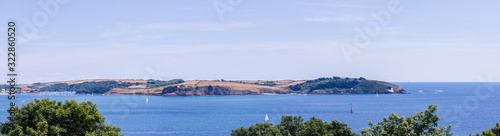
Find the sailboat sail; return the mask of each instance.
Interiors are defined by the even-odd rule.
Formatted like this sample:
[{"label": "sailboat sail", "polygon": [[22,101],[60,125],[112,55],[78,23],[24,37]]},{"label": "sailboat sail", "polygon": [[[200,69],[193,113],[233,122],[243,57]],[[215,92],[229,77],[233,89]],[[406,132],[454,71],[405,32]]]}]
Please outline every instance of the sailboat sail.
[{"label": "sailboat sail", "polygon": [[267,113],[265,116],[265,121],[268,122],[269,120]]},{"label": "sailboat sail", "polygon": [[149,100],[147,99],[149,98],[146,98],[146,102],[147,104]]}]

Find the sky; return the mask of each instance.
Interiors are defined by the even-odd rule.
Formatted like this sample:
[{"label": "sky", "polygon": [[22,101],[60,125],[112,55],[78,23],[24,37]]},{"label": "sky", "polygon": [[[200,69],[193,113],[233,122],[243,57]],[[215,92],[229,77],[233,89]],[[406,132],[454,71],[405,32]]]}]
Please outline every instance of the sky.
[{"label": "sky", "polygon": [[[195,0],[190,1],[174,0],[154,0],[143,2],[128,0],[123,1],[113,0],[106,1],[90,0],[83,1],[69,0],[21,0],[19,1],[0,1],[0,20],[5,23],[0,26],[0,30],[7,32],[7,22],[12,19],[16,21],[18,33],[17,60],[18,83],[30,83],[88,79],[153,79],[166,80],[180,78],[187,80],[215,80],[219,79],[232,80],[299,80],[333,76],[356,77],[394,82],[459,82],[500,81],[500,52],[499,25],[500,1],[489,0],[485,1],[419,0],[362,0],[358,1],[344,0]],[[3,45],[2,56],[7,56],[7,45]],[[4,58],[0,66],[6,68],[8,59]],[[6,75],[8,69],[0,70],[1,75]]]}]

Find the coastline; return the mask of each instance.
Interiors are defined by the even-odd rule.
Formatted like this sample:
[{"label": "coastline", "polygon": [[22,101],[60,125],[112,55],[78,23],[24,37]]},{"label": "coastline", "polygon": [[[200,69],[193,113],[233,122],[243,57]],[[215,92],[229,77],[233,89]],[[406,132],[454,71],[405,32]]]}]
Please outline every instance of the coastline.
[{"label": "coastline", "polygon": [[60,93],[74,93],[78,95],[129,95],[152,96],[200,96],[223,95],[259,95],[300,94],[406,94],[405,90],[401,87],[395,84],[387,82],[375,80],[369,80],[361,77],[359,78],[337,77],[325,77],[309,80],[265,80],[251,81],[241,80],[237,81],[215,80],[195,80],[185,81],[181,79],[173,79],[168,81],[154,80],[114,79],[103,79],[67,81],[29,84],[20,85],[21,94],[57,93],[53,95]]}]

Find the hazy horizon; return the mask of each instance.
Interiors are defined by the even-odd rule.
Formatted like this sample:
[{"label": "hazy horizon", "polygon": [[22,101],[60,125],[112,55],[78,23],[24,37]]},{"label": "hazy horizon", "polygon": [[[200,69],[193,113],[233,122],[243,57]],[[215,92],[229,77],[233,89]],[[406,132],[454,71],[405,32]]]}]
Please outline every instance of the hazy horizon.
[{"label": "hazy horizon", "polygon": [[[495,17],[495,13],[499,13],[498,1],[474,1],[458,2],[449,0],[441,1],[411,1],[407,0],[363,1],[297,1],[252,1],[244,0],[229,3],[225,0],[173,1],[149,1],[145,3],[130,1],[96,1],[49,0],[40,2],[12,1],[1,1],[0,12],[9,13],[0,17],[4,22],[0,29],[5,31],[7,20],[14,19],[18,22],[20,43],[17,47],[19,82],[23,84],[29,83],[93,79],[150,79],[166,80],[180,78],[186,80],[300,80],[334,76],[345,77],[364,77],[368,79],[392,82],[500,82],[500,65],[497,61],[500,56],[500,44],[498,37],[500,19]],[[6,47],[0,53],[6,57]],[[6,67],[6,58],[1,65]],[[0,74],[7,75],[4,69]]]}]

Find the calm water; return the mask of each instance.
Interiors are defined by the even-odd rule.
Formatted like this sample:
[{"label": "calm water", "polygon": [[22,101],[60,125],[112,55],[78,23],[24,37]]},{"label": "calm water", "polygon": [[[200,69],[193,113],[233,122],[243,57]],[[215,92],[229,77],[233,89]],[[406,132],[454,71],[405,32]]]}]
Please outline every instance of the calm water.
[{"label": "calm water", "polygon": [[[80,102],[90,100],[98,104],[99,109],[107,118],[106,122],[122,128],[122,134],[129,135],[229,135],[231,130],[243,126],[247,127],[258,122],[264,122],[265,113],[269,116],[271,123],[279,123],[281,115],[302,115],[307,121],[310,117],[315,116],[329,122],[334,119],[348,123],[353,130],[358,132],[363,128],[368,127],[368,121],[377,122],[394,112],[400,115],[411,115],[426,109],[429,103],[439,105],[438,114],[442,117],[441,124],[451,124],[455,133],[460,135],[478,132],[492,128],[496,122],[500,122],[500,83],[395,83],[406,89],[410,94],[394,94],[388,95],[380,94],[378,98],[374,95],[279,95],[253,96],[210,96],[186,97],[138,96],[131,96],[111,95],[107,96],[97,95],[92,96],[82,95],[69,95],[64,96],[51,94],[37,95],[18,95],[18,103],[27,103],[36,98],[44,98],[49,97],[56,100],[61,100],[73,98]],[[4,100],[0,101],[0,109],[7,109],[8,103],[6,96]],[[0,113],[0,121],[5,122],[8,115],[6,111]],[[351,101],[353,103],[354,113],[349,113]],[[147,97],[149,102],[144,102]]]}]

